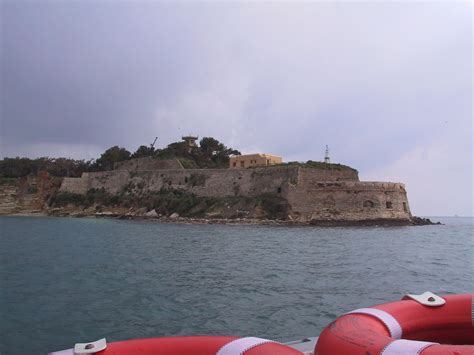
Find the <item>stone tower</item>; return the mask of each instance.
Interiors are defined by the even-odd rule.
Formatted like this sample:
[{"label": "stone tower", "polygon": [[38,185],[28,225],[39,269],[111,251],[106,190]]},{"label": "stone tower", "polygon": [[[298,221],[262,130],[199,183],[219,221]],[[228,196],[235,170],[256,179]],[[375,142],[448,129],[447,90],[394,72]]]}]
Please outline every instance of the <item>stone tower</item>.
[{"label": "stone tower", "polygon": [[197,147],[197,145],[196,141],[198,138],[198,136],[193,136],[189,135],[187,136],[182,136],[182,140],[186,142],[189,147]]}]

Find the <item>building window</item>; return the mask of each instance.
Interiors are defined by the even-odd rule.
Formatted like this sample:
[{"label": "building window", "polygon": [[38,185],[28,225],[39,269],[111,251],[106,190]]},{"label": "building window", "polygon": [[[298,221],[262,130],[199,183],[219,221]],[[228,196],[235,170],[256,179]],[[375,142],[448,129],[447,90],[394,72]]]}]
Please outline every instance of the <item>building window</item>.
[{"label": "building window", "polygon": [[236,162],[233,162],[233,167],[236,167]]},{"label": "building window", "polygon": [[393,205],[392,206],[392,202],[388,201],[386,203],[386,208],[388,209],[392,209]]},{"label": "building window", "polygon": [[373,201],[367,200],[365,202],[364,200],[363,207],[368,208],[373,208],[375,205]]},{"label": "building window", "polygon": [[406,212],[408,212],[407,206],[406,202],[403,202],[403,210]]},{"label": "building window", "polygon": [[241,167],[245,167],[245,162],[243,161],[239,162],[241,163]]}]

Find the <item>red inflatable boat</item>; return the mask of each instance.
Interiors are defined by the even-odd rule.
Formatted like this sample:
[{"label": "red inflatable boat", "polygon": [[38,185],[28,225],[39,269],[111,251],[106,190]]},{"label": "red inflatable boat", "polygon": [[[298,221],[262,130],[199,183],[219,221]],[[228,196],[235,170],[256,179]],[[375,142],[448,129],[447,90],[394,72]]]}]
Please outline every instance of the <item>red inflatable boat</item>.
[{"label": "red inflatable boat", "polygon": [[319,338],[309,338],[290,343],[282,344],[270,340],[252,337],[208,336],[156,338],[114,342],[109,344],[103,339],[96,342],[78,344],[72,349],[51,353],[51,355],[71,355],[88,354],[111,355],[289,355],[300,354],[313,355],[474,355],[474,307],[473,294],[453,295],[441,297],[426,291],[423,295],[407,295],[400,301],[360,309],[344,314],[324,329]]},{"label": "red inflatable boat", "polygon": [[110,355],[187,355],[232,355],[236,354],[255,355],[301,355],[301,352],[288,346],[270,340],[252,337],[241,338],[226,336],[193,336],[189,337],[176,337],[143,339],[115,342],[108,344],[105,343],[105,338],[93,343],[76,344],[75,348],[52,353],[50,355],[70,355],[87,354]]},{"label": "red inflatable boat", "polygon": [[456,295],[446,296],[442,298],[431,293],[427,292],[421,295],[407,295],[400,301],[356,310],[341,316],[324,329],[318,340],[315,350],[315,355],[432,355],[474,355],[474,325],[473,294]]}]

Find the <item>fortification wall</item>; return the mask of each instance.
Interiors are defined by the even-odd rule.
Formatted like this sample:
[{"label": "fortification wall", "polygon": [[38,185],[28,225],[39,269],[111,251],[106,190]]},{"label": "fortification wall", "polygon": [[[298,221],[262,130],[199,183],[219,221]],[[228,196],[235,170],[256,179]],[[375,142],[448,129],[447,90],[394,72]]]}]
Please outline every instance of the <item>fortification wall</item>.
[{"label": "fortification wall", "polygon": [[111,194],[115,194],[123,192],[140,194],[154,192],[164,189],[180,189],[201,196],[217,197],[226,196],[254,196],[266,193],[283,193],[287,188],[289,179],[297,180],[298,167],[277,167],[270,169],[191,169],[148,171],[133,171],[119,170],[90,173],[84,173],[81,178],[65,178],[59,191],[72,193],[85,194],[91,188],[99,189],[103,188]]},{"label": "fortification wall", "polygon": [[405,221],[410,220],[411,216],[405,186],[400,183],[376,182],[318,182],[310,184],[305,181],[296,186],[290,188],[287,198],[290,205],[293,218],[308,221],[325,221],[330,220],[335,221],[339,220],[350,221],[377,220],[396,220]]},{"label": "fortification wall", "polygon": [[356,182],[360,180],[359,179],[357,170],[346,170],[326,169],[304,168],[300,168],[298,176],[298,183],[302,183],[309,184],[319,181],[352,181]]},{"label": "fortification wall", "polygon": [[87,173],[83,173],[81,177],[82,178],[73,178],[67,177],[63,178],[60,189],[60,192],[66,192],[80,194],[85,194],[88,190],[88,181]]},{"label": "fortification wall", "polygon": [[140,171],[154,170],[171,169],[183,169],[182,164],[176,159],[168,159],[164,160],[160,159],[155,159],[151,157],[142,157],[115,163],[114,170]]},{"label": "fortification wall", "polygon": [[340,171],[297,167],[293,166],[280,166],[278,167],[247,169],[168,169],[149,171],[134,171],[120,170],[91,173],[84,173],[81,178],[71,179],[65,178],[59,191],[84,194],[90,189],[104,189],[112,194],[131,193],[139,195],[157,192],[163,189],[180,189],[196,195],[209,197],[242,196],[252,197],[264,194],[274,194],[288,200],[290,218],[301,221],[340,221],[393,220],[408,221],[411,217],[405,186],[399,183],[379,182],[359,182],[356,171],[344,170]]}]

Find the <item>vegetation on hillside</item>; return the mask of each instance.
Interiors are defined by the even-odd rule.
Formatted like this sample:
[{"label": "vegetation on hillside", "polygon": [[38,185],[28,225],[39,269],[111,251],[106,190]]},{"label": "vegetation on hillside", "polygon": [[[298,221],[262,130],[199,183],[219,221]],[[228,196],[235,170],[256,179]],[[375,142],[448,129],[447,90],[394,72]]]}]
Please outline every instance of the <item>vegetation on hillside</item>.
[{"label": "vegetation on hillside", "polygon": [[103,189],[90,189],[85,195],[66,192],[59,192],[50,199],[49,203],[51,207],[63,207],[70,206],[86,208],[94,208],[98,211],[108,207],[122,207],[133,210],[143,208],[147,211],[154,210],[161,215],[168,216],[173,213],[177,213],[181,216],[203,218],[210,214],[215,218],[240,218],[251,217],[275,219],[286,219],[288,214],[288,204],[286,200],[274,194],[263,194],[254,198],[241,196],[209,197],[199,197],[186,191],[173,189],[165,189],[145,194],[135,194],[125,190],[117,194],[111,194]]},{"label": "vegetation on hillside", "polygon": [[113,170],[115,163],[126,160],[129,160],[131,156],[130,152],[124,148],[116,146],[112,146],[114,147],[109,148],[95,161],[94,166],[97,171]]},{"label": "vegetation on hillside", "polygon": [[54,176],[62,177],[67,176],[76,177],[80,177],[83,171],[91,171],[94,165],[93,161],[77,160],[65,158],[54,158],[44,157],[35,159],[15,157],[17,158],[5,158],[0,161],[0,178],[17,178],[32,175],[36,175],[41,171],[45,171]]},{"label": "vegetation on hillside", "polygon": [[113,170],[115,163],[135,158],[150,157],[158,159],[179,159],[185,168],[227,168],[230,154],[241,154],[236,150],[228,148],[217,140],[211,137],[202,138],[198,147],[189,147],[186,142],[175,142],[162,149],[155,149],[154,147],[142,145],[133,153],[122,147],[114,146],[107,149],[95,160],[78,160],[66,158],[59,158],[43,157],[35,159],[17,157],[0,159],[0,178],[17,178],[32,175],[36,175],[41,171],[47,171],[51,176],[66,177],[80,177],[83,172]]},{"label": "vegetation on hillside", "polygon": [[[80,177],[83,172],[88,172],[112,170],[117,162],[138,158],[149,157],[156,159],[178,159],[185,169],[195,169],[206,168],[211,169],[228,168],[230,155],[240,155],[239,151],[227,147],[216,139],[211,137],[204,137],[200,141],[198,146],[190,147],[187,142],[183,141],[171,143],[166,147],[161,149],[150,146],[142,145],[133,153],[122,147],[114,146],[107,149],[97,158],[88,161],[65,158],[57,158],[43,157],[35,159],[17,157],[0,159],[0,178],[17,178],[32,175],[36,175],[41,171],[47,171],[51,176],[64,177]],[[328,164],[310,160],[305,163],[301,162],[292,162],[274,165],[270,167],[297,166],[322,169],[358,171],[348,166],[340,164]]]},{"label": "vegetation on hillside", "polygon": [[278,164],[268,166],[269,168],[274,167],[279,167],[294,166],[310,168],[329,170],[350,170],[356,172],[357,172],[357,170],[349,166],[341,164],[328,163],[309,160],[310,161],[304,162],[296,162],[296,161]]},{"label": "vegetation on hillside", "polygon": [[234,149],[226,147],[224,144],[211,137],[205,137],[200,140],[198,147],[190,147],[185,141],[170,144],[167,148],[160,150],[155,153],[155,157],[162,159],[170,159],[175,158],[179,159],[184,168],[228,168],[230,155],[240,155],[240,152]]}]

